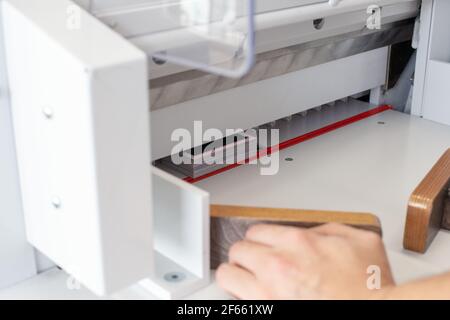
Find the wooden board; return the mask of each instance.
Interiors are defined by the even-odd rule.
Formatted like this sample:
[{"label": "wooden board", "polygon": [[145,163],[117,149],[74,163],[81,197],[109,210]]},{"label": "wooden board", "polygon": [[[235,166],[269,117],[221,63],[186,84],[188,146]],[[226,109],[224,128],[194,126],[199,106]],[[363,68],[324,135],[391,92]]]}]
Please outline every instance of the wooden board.
[{"label": "wooden board", "polygon": [[450,186],[450,149],[448,149],[422,181],[412,194],[408,204],[408,209],[404,235],[404,248],[410,250],[417,252],[424,253],[432,242],[438,231],[444,225],[449,227],[449,216],[444,216],[444,211],[448,211],[448,190]]},{"label": "wooden board", "polygon": [[211,218],[211,268],[215,269],[223,262],[228,261],[228,253],[229,249],[234,243],[243,239],[248,228],[256,224],[276,224],[308,228],[328,223],[340,223],[375,232],[381,235],[382,231],[380,221],[375,215],[367,213],[359,213],[320,211],[315,211],[288,209],[277,209],[246,207],[230,206],[212,205],[210,210]]}]

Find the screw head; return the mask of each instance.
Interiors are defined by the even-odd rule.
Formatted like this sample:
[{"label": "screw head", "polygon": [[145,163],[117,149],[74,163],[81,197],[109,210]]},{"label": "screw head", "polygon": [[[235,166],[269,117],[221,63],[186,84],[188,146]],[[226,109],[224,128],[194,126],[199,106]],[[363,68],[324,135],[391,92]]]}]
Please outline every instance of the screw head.
[{"label": "screw head", "polygon": [[52,197],[51,201],[52,205],[55,209],[60,209],[62,205],[61,199],[57,196],[53,196],[55,197]]},{"label": "screw head", "polygon": [[168,282],[172,282],[176,283],[177,282],[181,282],[186,278],[185,274],[178,272],[171,272],[164,275],[164,280],[166,280]]},{"label": "screw head", "polygon": [[42,111],[44,115],[47,119],[49,119],[53,118],[53,109],[49,107],[44,107]]},{"label": "screw head", "polygon": [[[152,59],[153,63],[157,64],[155,65],[161,65],[159,66],[166,64],[167,62],[168,61],[163,58],[161,58],[159,57],[153,56]],[[159,53],[161,54],[161,56],[165,55],[167,53],[164,51]]]},{"label": "screw head", "polygon": [[325,23],[325,19],[324,18],[321,18],[313,20],[313,25],[316,30],[321,30],[323,27]]}]

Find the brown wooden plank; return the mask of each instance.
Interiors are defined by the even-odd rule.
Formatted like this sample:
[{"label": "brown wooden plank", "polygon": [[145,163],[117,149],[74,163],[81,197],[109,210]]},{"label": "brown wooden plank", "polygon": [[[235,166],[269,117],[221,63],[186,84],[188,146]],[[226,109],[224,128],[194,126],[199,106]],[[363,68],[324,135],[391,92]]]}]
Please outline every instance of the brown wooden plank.
[{"label": "brown wooden plank", "polygon": [[414,191],[409,201],[404,237],[404,248],[410,250],[417,252],[424,253],[427,249],[436,235],[442,224],[444,216],[444,209],[450,183],[450,149],[448,149]]},{"label": "brown wooden plank", "polygon": [[308,228],[328,223],[340,223],[375,232],[381,235],[381,225],[379,220],[375,215],[367,213],[360,213],[338,212],[285,209],[278,209],[246,207],[230,206],[212,205],[210,210],[211,218],[211,267],[215,269],[223,262],[228,261],[228,253],[229,249],[234,243],[243,239],[248,228],[256,224],[274,224]]}]

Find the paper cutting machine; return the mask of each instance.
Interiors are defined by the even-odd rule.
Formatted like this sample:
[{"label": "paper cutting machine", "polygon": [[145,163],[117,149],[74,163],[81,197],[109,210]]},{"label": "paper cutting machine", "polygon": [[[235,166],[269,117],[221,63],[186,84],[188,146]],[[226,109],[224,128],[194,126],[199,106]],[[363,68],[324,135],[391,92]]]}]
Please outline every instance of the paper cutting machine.
[{"label": "paper cutting machine", "polygon": [[[117,297],[179,297],[196,293],[205,299],[223,295],[210,285],[209,252],[209,204],[377,213],[380,217],[395,273],[409,279],[449,267],[448,261],[435,254],[411,258],[400,249],[408,195],[450,144],[450,108],[447,95],[450,76],[449,6],[448,0],[164,0],[1,0],[0,67],[0,146],[2,153],[0,188],[0,289],[0,297],[33,295],[29,288],[46,286],[48,278],[58,283],[51,293],[56,297],[90,297],[92,293]],[[172,132],[182,128],[196,137],[194,126],[200,120],[203,130],[266,128],[280,129],[279,174],[261,177],[257,167],[245,165],[218,168],[192,176],[153,166],[173,154]],[[433,248],[450,251],[450,237],[443,233]],[[183,153],[209,142],[201,136]],[[79,282],[86,289],[68,290]]]}]

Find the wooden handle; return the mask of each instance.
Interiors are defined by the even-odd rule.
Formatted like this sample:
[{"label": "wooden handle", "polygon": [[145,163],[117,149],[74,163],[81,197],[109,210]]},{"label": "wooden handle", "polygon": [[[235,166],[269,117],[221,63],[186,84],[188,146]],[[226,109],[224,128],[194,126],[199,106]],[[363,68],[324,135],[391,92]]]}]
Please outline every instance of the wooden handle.
[{"label": "wooden handle", "polygon": [[328,223],[338,223],[345,224],[350,226],[375,232],[381,235],[382,231],[380,221],[375,215],[367,213],[361,213],[318,211],[287,209],[279,209],[213,205],[210,207],[211,223],[211,267],[216,268],[222,263],[228,261],[228,253],[229,249],[234,243],[243,239],[248,228],[256,224],[276,224],[307,228],[313,227]]},{"label": "wooden handle", "polygon": [[424,253],[427,249],[436,235],[441,226],[445,226],[450,227],[446,222],[450,218],[444,215],[445,211],[450,211],[446,206],[448,206],[448,190],[450,186],[450,148],[443,155],[412,194],[408,204],[408,209],[404,235],[404,248],[410,250],[417,252]]}]

